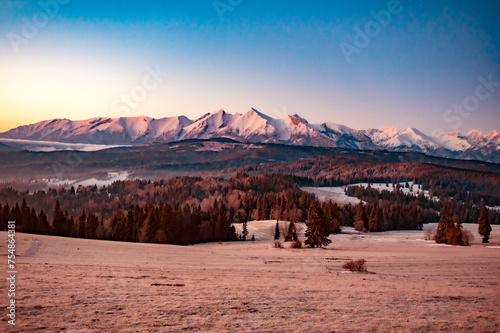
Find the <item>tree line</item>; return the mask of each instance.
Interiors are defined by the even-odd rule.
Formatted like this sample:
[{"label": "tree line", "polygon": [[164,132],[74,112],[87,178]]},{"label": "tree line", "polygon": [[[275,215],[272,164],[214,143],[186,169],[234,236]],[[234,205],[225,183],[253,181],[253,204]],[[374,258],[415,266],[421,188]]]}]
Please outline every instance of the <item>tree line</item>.
[{"label": "tree line", "polygon": [[[371,187],[369,183],[366,187],[361,185],[353,186],[348,186],[345,190],[346,195],[352,196],[369,203],[385,207],[395,204],[400,204],[417,208],[421,212],[424,223],[438,221],[440,212],[446,204],[451,212],[453,218],[464,223],[477,223],[482,210],[485,205],[483,200],[479,199],[477,204],[468,200],[464,202],[455,197],[440,196],[441,198],[431,196],[429,191],[427,195],[422,189],[422,185],[418,185],[417,193],[403,193],[402,187],[412,189],[408,182],[403,186],[386,183],[386,189],[379,190]],[[491,224],[500,224],[500,211],[491,210],[489,215]]]},{"label": "tree line", "polygon": [[342,206],[332,201],[321,202],[312,194],[300,190],[296,176],[270,175],[251,176],[247,174],[238,174],[228,179],[220,178],[182,177],[165,179],[153,182],[140,180],[118,181],[105,187],[90,186],[66,189],[52,189],[32,193],[20,192],[10,188],[0,190],[0,229],[5,230],[8,220],[17,221],[18,230],[30,233],[49,234],[63,236],[137,242],[150,242],[174,244],[189,244],[213,241],[229,241],[242,239],[244,235],[236,235],[232,223],[244,223],[251,220],[266,220],[271,219],[291,221],[286,237],[295,240],[294,224],[311,220],[321,226],[314,233],[325,235],[340,232],[341,226],[353,226],[360,215],[366,230],[378,231],[394,229],[418,229],[427,220],[422,210],[403,203],[380,206],[373,204],[355,206],[350,204]]}]

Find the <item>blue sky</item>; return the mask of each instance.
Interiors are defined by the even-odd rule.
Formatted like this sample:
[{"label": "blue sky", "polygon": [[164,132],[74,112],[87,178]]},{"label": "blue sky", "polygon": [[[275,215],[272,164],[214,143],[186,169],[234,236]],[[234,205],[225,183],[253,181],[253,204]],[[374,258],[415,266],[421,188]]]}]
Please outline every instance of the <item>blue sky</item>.
[{"label": "blue sky", "polygon": [[[500,83],[500,1],[408,1],[276,1],[224,0],[216,1],[105,1],[60,0],[55,8],[54,0],[30,1],[0,1],[0,101],[0,131],[20,125],[51,118],[83,119],[98,116],[126,116],[145,115],[158,118],[183,114],[191,118],[222,108],[231,113],[243,112],[253,107],[273,117],[280,117],[297,113],[312,122],[334,122],[357,128],[392,126],[400,128],[415,127],[427,133],[459,131],[465,133],[474,128],[487,132],[500,129],[500,87],[480,88],[482,99],[474,97],[481,78]],[[356,28],[367,34],[366,25],[376,21],[372,12],[386,11],[397,7],[386,26],[369,25],[369,43],[346,58],[341,45],[355,46]],[[124,108],[124,96],[140,91],[149,68],[169,72],[156,85]],[[25,27],[31,24],[38,30],[34,33]],[[469,102],[469,110],[459,106]]]}]

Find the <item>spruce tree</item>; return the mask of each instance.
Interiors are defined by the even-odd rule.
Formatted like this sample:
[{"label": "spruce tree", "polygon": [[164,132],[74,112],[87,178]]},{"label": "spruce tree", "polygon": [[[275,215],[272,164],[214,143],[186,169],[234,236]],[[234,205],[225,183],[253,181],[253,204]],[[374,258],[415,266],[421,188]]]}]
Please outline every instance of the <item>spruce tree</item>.
[{"label": "spruce tree", "polygon": [[[154,209],[150,209],[150,210],[147,217],[145,221],[143,233],[143,241],[149,243],[155,242],[156,240],[156,234],[158,229],[157,226],[157,222],[155,213]],[[180,241],[176,238],[175,243],[177,243]]]},{"label": "spruce tree", "polygon": [[355,230],[359,231],[363,231],[366,227],[368,219],[366,215],[363,203],[361,203],[357,206],[357,210],[354,225]]},{"label": "spruce tree", "polygon": [[[134,212],[134,206],[131,206],[128,211],[127,213],[126,222],[127,228],[128,233],[126,237],[126,241],[135,241],[134,236],[135,221]],[[166,232],[168,231],[167,229]]]},{"label": "spruce tree", "polygon": [[71,216],[70,217],[66,219],[66,232],[65,236],[72,237],[73,237],[76,235],[76,231],[74,218],[75,217]]},{"label": "spruce tree", "polygon": [[37,218],[37,233],[42,234],[49,234],[51,233],[51,229],[49,224],[48,222],[47,215],[43,212],[45,211],[41,210]]},{"label": "spruce tree", "polygon": [[53,212],[52,225],[53,230],[55,235],[67,235],[67,226],[67,222],[65,217],[61,209],[61,207],[59,201],[57,200],[54,206]]},{"label": "spruce tree", "polygon": [[478,232],[482,237],[482,243],[488,243],[489,239],[490,233],[492,229],[490,225],[490,215],[488,209],[484,206],[481,212],[480,217],[478,221],[479,225],[478,228]]},{"label": "spruce tree", "polygon": [[129,233],[128,226],[126,219],[126,218],[120,205],[117,208],[114,218],[114,225],[112,237],[113,239],[121,241],[127,241]]},{"label": "spruce tree", "polygon": [[436,232],[435,237],[436,244],[437,243],[447,243],[447,229],[454,227],[454,223],[452,219],[452,212],[448,205],[446,204],[441,211],[440,218]]},{"label": "spruce tree", "polygon": [[248,230],[247,226],[247,222],[245,222],[243,223],[242,236],[242,240],[245,241],[247,240],[247,237],[249,233]]},{"label": "spruce tree", "polygon": [[77,237],[81,238],[85,238],[85,232],[86,214],[84,209],[78,220],[78,228]]},{"label": "spruce tree", "polygon": [[378,207],[374,207],[371,214],[370,215],[369,226],[369,230],[372,232],[382,232],[383,214],[382,209]]},{"label": "spruce tree", "polygon": [[279,240],[280,239],[280,235],[279,222],[277,221],[275,226],[274,237],[275,240]]},{"label": "spruce tree", "polygon": [[6,205],[2,208],[1,204],[0,207],[0,230],[7,230],[7,227],[10,213],[9,215],[9,212],[8,205]]},{"label": "spruce tree", "polygon": [[447,244],[464,246],[463,237],[463,232],[462,223],[460,219],[459,219],[457,223],[452,226],[448,227],[446,231],[447,243],[446,241]]},{"label": "spruce tree", "polygon": [[93,214],[89,213],[87,216],[87,220],[85,224],[85,237],[88,238],[96,238],[96,231],[99,225],[99,221],[97,217]]},{"label": "spruce tree", "polygon": [[321,210],[318,203],[314,203],[309,212],[307,223],[307,229],[305,234],[306,238],[305,244],[311,248],[325,246],[330,245],[331,241],[326,233],[326,229],[324,225],[324,221]]},{"label": "spruce tree", "polygon": [[286,236],[285,237],[285,242],[294,241],[298,239],[298,236],[295,224],[293,221],[291,221],[288,227]]}]

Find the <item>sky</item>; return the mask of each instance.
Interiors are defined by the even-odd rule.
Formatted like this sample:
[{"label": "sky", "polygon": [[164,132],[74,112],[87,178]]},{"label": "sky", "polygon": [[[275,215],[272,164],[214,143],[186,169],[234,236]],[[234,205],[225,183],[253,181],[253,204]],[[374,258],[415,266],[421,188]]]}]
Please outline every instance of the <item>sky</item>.
[{"label": "sky", "polygon": [[53,118],[84,119],[95,117],[149,116],[155,118],[184,115],[194,120],[206,113],[222,109],[232,113],[243,113],[252,107],[274,118],[283,118],[290,114],[299,114],[311,123],[333,122],[358,129],[377,128],[388,126],[400,128],[415,127],[428,134],[458,131],[463,134],[475,128],[487,133],[500,127],[500,2],[455,0],[323,1],[198,0],[188,1],[0,0],[0,132],[19,126]]}]

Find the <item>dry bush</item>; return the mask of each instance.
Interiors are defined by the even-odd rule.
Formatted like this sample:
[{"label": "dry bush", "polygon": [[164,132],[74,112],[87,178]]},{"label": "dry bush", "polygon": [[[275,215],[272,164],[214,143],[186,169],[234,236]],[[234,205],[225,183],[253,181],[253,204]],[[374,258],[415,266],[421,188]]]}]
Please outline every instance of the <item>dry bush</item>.
[{"label": "dry bush", "polygon": [[275,241],[273,245],[274,245],[274,248],[283,248],[283,246],[281,242],[279,241]]},{"label": "dry bush", "polygon": [[302,248],[303,244],[302,241],[298,240],[293,241],[290,245],[290,248]]},{"label": "dry bush", "polygon": [[434,240],[435,232],[435,230],[433,229],[427,229],[425,233],[424,239],[427,240]]},{"label": "dry bush", "polygon": [[469,246],[472,242],[474,238],[473,233],[468,230],[464,229],[463,231],[462,229],[462,241],[464,246]]},{"label": "dry bush", "polygon": [[366,272],[366,264],[365,266],[366,260],[364,259],[359,259],[357,260],[352,260],[344,263],[342,266],[343,269],[355,272]]}]

